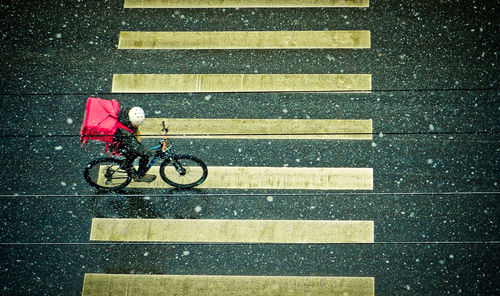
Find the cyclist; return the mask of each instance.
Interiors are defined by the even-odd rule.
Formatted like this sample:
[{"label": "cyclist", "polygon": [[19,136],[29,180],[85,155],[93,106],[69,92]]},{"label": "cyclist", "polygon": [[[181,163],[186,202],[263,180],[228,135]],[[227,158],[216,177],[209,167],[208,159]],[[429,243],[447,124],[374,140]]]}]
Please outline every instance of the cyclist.
[{"label": "cyclist", "polygon": [[137,176],[134,176],[134,181],[139,182],[151,182],[156,179],[156,175],[146,174],[149,158],[154,155],[154,151],[147,149],[144,145],[140,143],[137,137],[138,135],[138,128],[143,122],[145,118],[145,114],[143,109],[139,107],[135,107],[131,108],[120,108],[118,115],[118,121],[134,132],[132,133],[122,128],[117,128],[113,140],[118,143],[115,148],[116,152],[124,156],[128,161],[127,163],[132,164],[136,158],[140,158],[139,163],[139,167],[137,171]]}]

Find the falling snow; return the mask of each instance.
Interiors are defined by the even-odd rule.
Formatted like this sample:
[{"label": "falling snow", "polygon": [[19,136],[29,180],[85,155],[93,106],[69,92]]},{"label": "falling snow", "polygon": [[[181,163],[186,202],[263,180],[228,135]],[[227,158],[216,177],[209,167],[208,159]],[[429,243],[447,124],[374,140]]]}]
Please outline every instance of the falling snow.
[{"label": "falling snow", "polygon": [[[4,174],[3,193],[17,198],[4,198],[2,238],[4,242],[63,243],[86,242],[91,217],[194,218],[205,215],[214,218],[344,219],[348,218],[365,219],[377,217],[376,227],[392,241],[461,241],[491,239],[498,229],[495,206],[488,195],[454,196],[455,192],[498,191],[498,144],[490,137],[460,133],[478,131],[490,133],[498,126],[497,61],[495,46],[497,26],[491,18],[499,12],[487,1],[468,1],[444,0],[428,5],[426,1],[385,3],[380,9],[355,10],[341,9],[342,14],[332,15],[330,9],[280,10],[219,9],[215,11],[183,9],[179,10],[115,13],[123,8],[104,10],[110,1],[101,1],[97,12],[91,11],[92,1],[78,0],[70,4],[46,5],[57,19],[45,20],[43,14],[28,5],[0,4],[8,16],[5,22],[8,27],[0,35],[6,54],[5,93],[48,94],[76,93],[80,96],[30,95],[15,105],[6,97],[6,122],[14,135],[37,134],[39,138],[2,139],[3,159],[14,174]],[[96,195],[82,176],[83,167],[93,158],[103,156],[101,143],[80,148],[78,137],[58,137],[77,133],[84,107],[81,96],[108,92],[112,73],[119,71],[162,73],[182,72],[186,69],[193,72],[214,71],[313,73],[374,72],[376,89],[385,90],[359,96],[351,94],[272,94],[216,95],[185,94],[141,96],[118,95],[127,104],[140,102],[159,118],[163,111],[165,117],[214,117],[360,118],[374,115],[374,126],[389,134],[378,133],[379,139],[358,143],[354,141],[224,140],[172,140],[182,152],[198,155],[210,165],[332,167],[373,167],[376,195],[345,195],[329,192],[282,195],[273,191],[232,191],[245,197],[198,196],[196,192],[167,192],[147,190],[125,188],[132,195],[114,194]],[[253,268],[269,274],[314,274],[318,268],[348,270],[352,263],[349,253],[330,245],[279,247],[248,246],[244,248],[214,247],[193,246],[193,255],[206,250],[201,264],[187,268],[171,260],[191,253],[180,246],[152,246],[132,245],[133,252],[120,254],[119,249],[90,256],[78,254],[79,247],[60,245],[52,247],[60,256],[52,256],[42,248],[35,252],[20,252],[13,248],[3,271],[16,282],[17,267],[29,270],[34,281],[52,294],[69,294],[57,282],[68,271],[89,268],[88,272],[122,270],[128,273],[157,273],[173,271],[237,274],[237,266],[251,273]],[[335,50],[303,51],[232,51],[222,54],[215,51],[138,54],[116,50],[117,31],[126,29],[191,30],[231,29],[272,30],[326,30],[338,26],[356,30],[367,24],[377,24],[377,46],[365,51]],[[488,252],[481,256],[474,246],[424,245],[397,245],[383,254],[373,249],[382,267],[373,267],[380,275],[389,267],[390,287],[381,287],[398,295],[426,295],[426,277],[446,294],[477,295],[495,279],[488,271],[496,269],[488,261]],[[141,261],[154,261],[144,247],[165,260],[142,268]],[[47,269],[44,260],[49,260],[54,273],[46,277],[39,271]],[[25,197],[34,194],[61,194],[62,198]],[[15,294],[11,286],[3,282],[3,295]],[[37,295],[24,286],[21,293]],[[312,12],[314,23],[308,23],[307,14]],[[17,104],[23,110],[10,115]],[[144,139],[147,144],[156,143],[158,139]],[[28,155],[30,159],[19,161],[21,155]],[[408,278],[406,270],[418,276]],[[406,194],[392,196],[390,191]],[[432,193],[452,192],[444,196]],[[405,92],[412,89],[429,91]]]}]

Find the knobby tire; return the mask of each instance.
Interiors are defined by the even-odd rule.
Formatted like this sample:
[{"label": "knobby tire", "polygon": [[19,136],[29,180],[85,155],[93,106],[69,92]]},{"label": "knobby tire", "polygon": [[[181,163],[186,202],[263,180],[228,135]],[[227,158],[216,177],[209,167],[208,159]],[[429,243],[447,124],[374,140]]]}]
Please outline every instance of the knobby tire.
[{"label": "knobby tire", "polygon": [[[84,177],[87,182],[90,185],[100,190],[107,191],[114,191],[119,190],[125,187],[132,181],[132,177],[130,171],[122,169],[123,164],[123,160],[118,159],[116,158],[109,157],[105,158],[100,158],[90,162],[84,169]],[[99,171],[95,172],[95,170],[98,170],[99,166],[106,164],[108,165],[103,169],[103,173],[101,179],[98,179]],[[111,180],[114,182],[108,186],[104,186],[99,184],[99,180],[105,183]],[[109,178],[105,178],[106,172],[107,172]],[[112,178],[115,176],[117,178]]]},{"label": "knobby tire", "polygon": [[[208,169],[204,162],[200,159],[196,157],[189,155],[176,155],[172,159],[168,159],[163,162],[160,167],[160,175],[163,180],[168,184],[174,187],[182,189],[187,189],[192,188],[199,185],[204,182],[208,174]],[[200,175],[197,179],[193,181],[186,184],[181,183],[173,180],[168,177],[165,173],[167,169],[173,172],[174,169],[177,173],[177,169],[174,164],[174,163],[178,162],[182,163],[184,162],[188,162],[192,164],[184,169],[188,169],[185,174],[186,176],[190,173],[195,173]],[[180,179],[184,178],[184,175],[179,174],[175,177],[179,177]]]}]

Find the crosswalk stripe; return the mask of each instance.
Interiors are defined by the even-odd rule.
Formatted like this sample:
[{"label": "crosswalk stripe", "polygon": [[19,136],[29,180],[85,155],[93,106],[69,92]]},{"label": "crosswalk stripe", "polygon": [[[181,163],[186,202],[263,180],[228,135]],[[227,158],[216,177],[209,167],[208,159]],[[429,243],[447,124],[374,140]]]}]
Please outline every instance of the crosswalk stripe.
[{"label": "crosswalk stripe", "polygon": [[229,139],[289,139],[342,140],[372,140],[372,120],[346,120],[324,119],[219,119],[185,118],[147,118],[140,127],[140,131],[143,137],[157,138],[161,137],[162,121],[167,125],[169,131],[167,136],[170,138],[188,138]]},{"label": "crosswalk stripe", "polygon": [[354,92],[367,92],[371,91],[371,74],[114,74],[112,84],[112,93],[152,93],[213,92],[333,92],[337,91]]},{"label": "crosswalk stripe", "polygon": [[125,31],[120,33],[118,47],[120,49],[300,49],[323,48],[340,48],[344,49],[353,48],[370,48],[370,31],[234,31],[212,32],[135,32]]},{"label": "crosswalk stripe", "polygon": [[176,295],[193,296],[270,296],[274,295],[291,296],[301,295],[320,296],[355,295],[360,296],[374,296],[374,277],[339,277],[317,276],[229,276],[207,275],[148,275],[126,274],[98,274],[86,273],[84,277],[82,296],[122,296],[127,295],[156,296],[172,296]]},{"label": "crosswalk stripe", "polygon": [[201,243],[302,243],[306,244],[315,243],[374,243],[374,221],[345,221],[323,220],[230,220],[208,219],[125,219],[93,218],[90,235],[90,241],[178,242]]},{"label": "crosswalk stripe", "polygon": [[369,0],[125,0],[124,4],[124,8],[264,8],[293,7],[369,7]]},{"label": "crosswalk stripe", "polygon": [[[218,166],[212,166],[208,168],[208,178],[196,188],[242,189],[270,189],[293,190],[373,190],[373,168],[325,168],[303,167],[240,167]],[[150,183],[142,182],[132,182],[127,186],[131,188],[171,188],[171,186],[164,182],[159,175],[159,166],[153,166],[148,173],[153,174],[157,176],[156,180]]]}]

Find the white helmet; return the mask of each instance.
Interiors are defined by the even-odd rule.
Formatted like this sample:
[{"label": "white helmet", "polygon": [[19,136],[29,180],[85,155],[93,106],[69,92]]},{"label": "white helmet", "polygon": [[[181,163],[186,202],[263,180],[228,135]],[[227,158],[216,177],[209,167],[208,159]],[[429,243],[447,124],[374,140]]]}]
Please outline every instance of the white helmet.
[{"label": "white helmet", "polygon": [[145,118],[145,114],[143,109],[139,107],[135,107],[131,108],[128,114],[129,115],[129,119],[133,125],[138,126],[142,124]]}]

